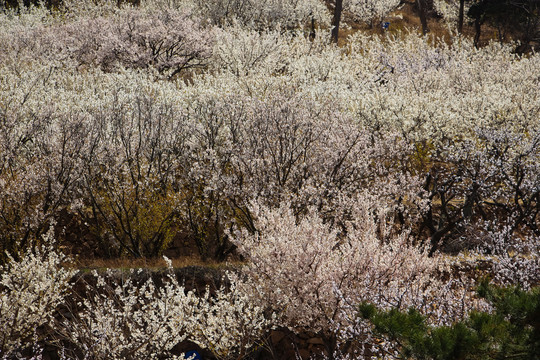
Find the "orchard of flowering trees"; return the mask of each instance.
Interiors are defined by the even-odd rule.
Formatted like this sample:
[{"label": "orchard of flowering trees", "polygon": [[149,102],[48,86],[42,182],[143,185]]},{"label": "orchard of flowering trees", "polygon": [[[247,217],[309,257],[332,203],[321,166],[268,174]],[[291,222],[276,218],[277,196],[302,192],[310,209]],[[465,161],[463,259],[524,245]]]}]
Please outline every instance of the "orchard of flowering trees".
[{"label": "orchard of flowering trees", "polygon": [[[334,359],[409,359],[417,343],[403,343],[398,332],[384,333],[384,312],[409,312],[429,335],[462,323],[474,330],[478,314],[498,314],[501,299],[476,292],[480,280],[505,289],[488,294],[538,294],[540,271],[540,57],[534,52],[518,56],[515,44],[496,41],[479,48],[476,40],[454,32],[445,40],[413,31],[353,32],[339,46],[330,39],[336,8],[320,0],[141,0],[134,4],[109,0],[65,0],[34,5],[0,1],[0,330],[0,358],[37,359],[53,354],[61,359],[184,359],[178,344],[193,344],[217,359],[279,358],[282,342],[307,337],[318,344],[308,355],[296,348],[296,356]],[[223,284],[199,292],[186,286],[169,263],[158,276],[142,276],[143,270],[110,270],[84,274],[73,263],[78,256],[100,258],[153,258],[162,256],[178,237],[188,238],[202,259],[241,259],[223,275]],[[376,26],[400,5],[399,1],[346,0],[340,3],[347,18]],[[452,26],[456,19],[456,2],[434,1],[434,7]],[[488,355],[525,358],[527,351],[496,343]],[[526,322],[521,330],[537,334],[540,329]],[[516,309],[535,311],[530,299],[528,305]],[[276,340],[275,334],[287,334],[286,340]]]}]

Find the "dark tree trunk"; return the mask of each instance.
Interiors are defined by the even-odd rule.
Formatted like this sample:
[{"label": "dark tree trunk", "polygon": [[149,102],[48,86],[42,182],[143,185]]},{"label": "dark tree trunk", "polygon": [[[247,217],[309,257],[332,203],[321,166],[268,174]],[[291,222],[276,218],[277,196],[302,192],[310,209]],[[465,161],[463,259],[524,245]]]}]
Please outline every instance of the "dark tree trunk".
[{"label": "dark tree trunk", "polygon": [[464,12],[464,1],[466,0],[460,0],[459,12],[458,21],[458,33],[461,34],[463,30]]},{"label": "dark tree trunk", "polygon": [[315,24],[315,20],[312,16],[311,21],[311,28],[309,36],[310,40],[314,40],[316,37]]},{"label": "dark tree trunk", "polygon": [[475,21],[475,31],[474,44],[477,49],[479,46],[480,37],[481,33],[481,27],[482,23],[480,18],[476,18]]},{"label": "dark tree trunk", "polygon": [[343,4],[343,0],[336,0],[335,5],[335,7],[332,22],[331,40],[336,43],[338,42],[339,29],[340,23]]},{"label": "dark tree trunk", "polygon": [[427,20],[427,7],[426,0],[416,0],[416,4],[418,9],[420,19],[422,27],[422,32],[425,36],[429,31]]}]

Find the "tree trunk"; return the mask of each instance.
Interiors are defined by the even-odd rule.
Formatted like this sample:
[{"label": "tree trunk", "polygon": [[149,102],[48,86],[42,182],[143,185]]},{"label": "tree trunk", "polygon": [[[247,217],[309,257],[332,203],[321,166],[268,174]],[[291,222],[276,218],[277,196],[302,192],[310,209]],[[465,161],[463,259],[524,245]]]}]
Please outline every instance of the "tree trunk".
[{"label": "tree trunk", "polygon": [[416,0],[416,4],[418,8],[419,14],[420,19],[422,27],[422,32],[425,36],[429,31],[427,20],[427,8],[425,0]]},{"label": "tree trunk", "polygon": [[312,40],[313,41],[316,37],[315,24],[315,20],[313,16],[311,19],[311,28],[309,36],[310,40]]},{"label": "tree trunk", "polygon": [[477,49],[479,47],[479,43],[481,34],[481,26],[482,24],[480,18],[476,18],[475,21],[475,30],[474,45]]},{"label": "tree trunk", "polygon": [[463,30],[464,12],[464,1],[466,0],[460,0],[459,12],[458,21],[458,33],[461,34]]},{"label": "tree trunk", "polygon": [[339,28],[341,17],[343,2],[343,0],[336,0],[335,5],[335,7],[332,22],[332,26],[331,37],[332,41],[336,43],[338,42]]}]

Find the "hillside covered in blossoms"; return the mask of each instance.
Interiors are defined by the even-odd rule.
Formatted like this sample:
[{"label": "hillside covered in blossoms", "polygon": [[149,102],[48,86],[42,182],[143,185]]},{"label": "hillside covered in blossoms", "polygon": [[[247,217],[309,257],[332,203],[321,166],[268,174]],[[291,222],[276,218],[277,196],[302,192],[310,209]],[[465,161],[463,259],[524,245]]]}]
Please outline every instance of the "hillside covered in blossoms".
[{"label": "hillside covered in blossoms", "polygon": [[[335,0],[144,0],[134,1],[90,0],[0,1],[0,358],[9,359],[407,359],[540,359],[540,79],[540,5],[534,0]],[[196,259],[196,266],[176,266],[180,258]],[[100,267],[100,261],[139,264]]]}]

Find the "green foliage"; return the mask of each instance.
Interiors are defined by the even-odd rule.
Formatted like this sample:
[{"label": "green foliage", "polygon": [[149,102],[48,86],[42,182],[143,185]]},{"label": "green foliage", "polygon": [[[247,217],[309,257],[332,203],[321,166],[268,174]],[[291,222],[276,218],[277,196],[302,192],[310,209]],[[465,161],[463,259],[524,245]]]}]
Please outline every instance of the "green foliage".
[{"label": "green foliage", "polygon": [[424,316],[414,309],[403,312],[394,309],[383,311],[370,304],[361,304],[359,308],[359,316],[372,322],[376,336],[384,336],[398,344],[401,358],[428,359],[440,360],[447,359],[516,359],[531,360],[540,358],[540,288],[534,288],[527,292],[516,287],[498,288],[484,282],[479,286],[478,294],[490,302],[494,309],[492,313],[480,312],[473,312],[464,320],[448,326],[429,326]]}]

